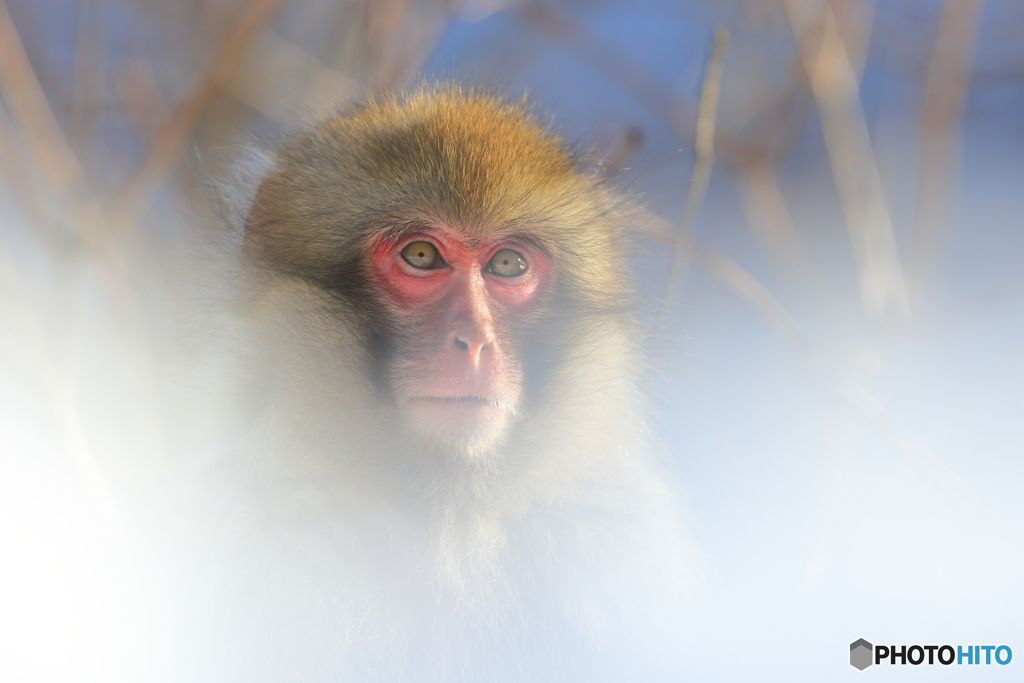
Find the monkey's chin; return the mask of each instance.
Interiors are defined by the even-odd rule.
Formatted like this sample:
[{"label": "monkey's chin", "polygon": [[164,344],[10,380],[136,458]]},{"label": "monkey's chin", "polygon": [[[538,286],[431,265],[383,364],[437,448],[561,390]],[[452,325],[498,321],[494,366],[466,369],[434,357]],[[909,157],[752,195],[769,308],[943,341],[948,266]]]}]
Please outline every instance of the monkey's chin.
[{"label": "monkey's chin", "polygon": [[404,413],[413,436],[420,443],[428,443],[435,450],[466,457],[476,457],[492,450],[501,443],[509,428],[513,411],[496,401],[476,396],[460,396],[456,397],[419,397],[408,400],[404,406]]}]

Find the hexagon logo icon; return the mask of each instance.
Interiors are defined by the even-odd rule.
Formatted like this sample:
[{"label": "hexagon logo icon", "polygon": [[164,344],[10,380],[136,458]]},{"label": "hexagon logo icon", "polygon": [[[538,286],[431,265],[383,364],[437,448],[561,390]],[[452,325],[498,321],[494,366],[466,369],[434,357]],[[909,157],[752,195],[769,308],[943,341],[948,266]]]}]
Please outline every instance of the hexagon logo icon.
[{"label": "hexagon logo icon", "polygon": [[850,664],[857,669],[862,671],[873,664],[873,645],[862,638],[850,644]]}]

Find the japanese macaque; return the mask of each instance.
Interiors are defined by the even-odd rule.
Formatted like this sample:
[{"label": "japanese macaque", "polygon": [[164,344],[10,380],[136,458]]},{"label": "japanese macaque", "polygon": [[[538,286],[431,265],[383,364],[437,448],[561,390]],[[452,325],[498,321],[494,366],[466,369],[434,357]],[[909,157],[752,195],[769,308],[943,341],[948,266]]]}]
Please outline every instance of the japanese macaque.
[{"label": "japanese macaque", "polygon": [[628,249],[619,200],[526,106],[449,87],[362,105],[289,138],[272,154],[243,221],[236,317],[246,342],[235,364],[246,412],[238,433],[201,466],[203,490],[179,506],[202,510],[186,554],[195,571],[181,621],[195,647],[181,648],[190,680],[436,681],[651,680],[673,675],[690,561],[669,471],[647,431],[638,336],[627,274]]}]

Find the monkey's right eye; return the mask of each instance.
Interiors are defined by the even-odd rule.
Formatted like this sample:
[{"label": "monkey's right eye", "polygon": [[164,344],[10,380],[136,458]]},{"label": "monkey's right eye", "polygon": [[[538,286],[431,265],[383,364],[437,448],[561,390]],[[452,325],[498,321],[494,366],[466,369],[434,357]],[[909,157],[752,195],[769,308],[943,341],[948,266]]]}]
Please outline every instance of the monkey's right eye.
[{"label": "monkey's right eye", "polygon": [[403,248],[401,253],[404,260],[410,265],[418,269],[431,269],[437,267],[440,263],[441,259],[437,249],[433,244],[425,241],[415,241]]}]

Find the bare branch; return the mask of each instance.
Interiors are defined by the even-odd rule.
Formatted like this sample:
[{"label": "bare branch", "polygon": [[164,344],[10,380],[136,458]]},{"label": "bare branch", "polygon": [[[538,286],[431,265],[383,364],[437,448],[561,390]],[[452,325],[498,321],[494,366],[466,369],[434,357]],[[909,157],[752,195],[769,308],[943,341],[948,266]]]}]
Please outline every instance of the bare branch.
[{"label": "bare branch", "polygon": [[20,134],[25,140],[39,167],[43,172],[48,182],[60,193],[68,193],[81,187],[83,176],[81,167],[47,101],[43,90],[35,74],[4,1],[0,0],[0,88]]},{"label": "bare branch", "polygon": [[794,224],[779,184],[775,169],[761,157],[739,164],[734,164],[735,176],[745,214],[752,233],[764,251],[768,253],[784,275],[805,278],[815,272],[814,264]]},{"label": "bare branch", "polygon": [[906,291],[890,214],[872,149],[870,136],[860,103],[857,77],[830,6],[824,2],[820,20],[816,22],[805,0],[785,0],[785,6],[820,115],[834,179],[839,193],[860,282],[862,300],[867,311],[876,318],[902,317],[907,311]]},{"label": "bare branch", "polygon": [[74,57],[71,110],[69,133],[71,142],[85,164],[89,165],[88,149],[99,130],[99,110],[104,86],[103,79],[104,62],[103,12],[104,0],[82,0],[75,5],[79,14]]},{"label": "bare branch", "polygon": [[937,268],[955,199],[960,151],[960,122],[970,76],[970,71],[983,3],[982,0],[946,0],[940,17],[926,79],[919,121],[919,149],[917,206],[909,253],[909,288],[913,299],[917,300],[923,295]]},{"label": "bare branch", "polygon": [[660,319],[660,328],[663,333],[667,330],[668,320],[674,309],[676,292],[687,268],[693,246],[692,230],[694,221],[703,201],[709,182],[713,164],[716,114],[719,98],[723,56],[728,40],[728,32],[722,27],[718,27],[715,32],[711,54],[705,70],[699,104],[695,140],[696,157],[693,171],[688,188],[679,229],[675,238],[673,262],[665,288]]},{"label": "bare branch", "polygon": [[[809,343],[794,318],[766,287],[734,261],[714,249],[695,240],[692,249],[692,254],[699,264],[721,284],[745,300],[757,309],[783,334],[805,347],[809,347]],[[677,232],[671,223],[639,206],[635,206],[630,209],[639,221],[641,231],[652,238],[669,243],[674,240]]]},{"label": "bare branch", "polygon": [[542,0],[531,0],[521,5],[515,5],[509,11],[533,31],[562,46],[627,91],[633,94],[656,115],[668,124],[682,140],[690,140],[692,133],[690,127],[694,113],[688,105],[669,95],[669,85],[643,65],[635,62],[629,55],[622,53],[590,33],[570,14]]},{"label": "bare branch", "polygon": [[251,43],[267,26],[283,4],[283,0],[252,0],[228,29],[188,96],[177,105],[172,113],[156,130],[145,153],[115,197],[110,210],[111,215],[123,217],[145,201],[151,189],[167,172],[203,115],[231,77]]},{"label": "bare branch", "polygon": [[805,338],[796,321],[768,289],[733,261],[720,253],[696,242],[693,247],[693,254],[700,264],[721,283],[750,303],[769,319],[776,327],[792,340],[807,346]]}]

